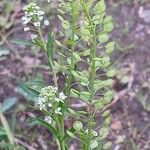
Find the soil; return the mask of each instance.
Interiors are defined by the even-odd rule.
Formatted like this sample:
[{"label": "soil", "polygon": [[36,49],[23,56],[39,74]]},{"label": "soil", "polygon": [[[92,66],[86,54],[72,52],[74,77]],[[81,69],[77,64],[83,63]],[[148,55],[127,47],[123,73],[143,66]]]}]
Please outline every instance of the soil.
[{"label": "soil", "polygon": [[[126,0],[121,2],[116,0],[108,0],[107,3],[108,9],[108,13],[113,16],[116,27],[112,34],[112,39],[116,41],[118,44],[115,54],[113,56],[113,62],[118,71],[118,73],[114,80],[115,83],[114,88],[118,93],[126,89],[128,91],[111,106],[111,111],[112,121],[110,127],[110,131],[109,140],[113,142],[112,150],[150,150],[150,106],[148,107],[150,103],[149,99],[150,93],[150,55],[150,23],[145,22],[139,15],[139,8],[150,9],[150,3],[148,0],[142,3],[140,0],[134,0],[130,2]],[[44,57],[41,52],[37,53],[30,50],[30,46],[17,46],[16,44],[12,44],[11,39],[28,38],[28,36],[23,31],[23,27],[17,30],[17,28],[21,26],[21,23],[14,23],[11,28],[5,30],[5,35],[15,29],[18,32],[14,32],[7,38],[8,44],[6,40],[3,45],[0,45],[1,48],[6,48],[11,49],[10,53],[4,60],[0,60],[0,101],[3,101],[4,99],[16,96],[18,100],[17,108],[21,110],[17,114],[17,127],[23,136],[21,140],[39,150],[45,149],[41,145],[45,146],[50,145],[51,149],[56,149],[55,143],[47,131],[39,127],[33,128],[29,127],[25,121],[29,117],[37,114],[39,112],[32,112],[30,108],[28,108],[27,102],[22,96],[17,93],[17,81],[20,80],[24,81],[32,78],[34,68],[32,66],[36,64],[38,65],[44,62]],[[44,69],[38,69],[37,67],[36,71],[40,71],[44,75],[44,79],[47,84],[51,83],[53,81],[49,78],[50,74]],[[71,150],[77,145],[76,141],[71,144]],[[63,76],[59,75],[60,81],[63,80]],[[21,16],[21,12],[19,11],[17,16]]]}]

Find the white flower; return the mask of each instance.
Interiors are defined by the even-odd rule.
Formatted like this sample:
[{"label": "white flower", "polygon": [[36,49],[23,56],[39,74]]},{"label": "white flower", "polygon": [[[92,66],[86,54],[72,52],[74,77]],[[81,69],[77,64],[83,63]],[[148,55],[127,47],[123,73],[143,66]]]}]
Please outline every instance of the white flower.
[{"label": "white flower", "polygon": [[24,16],[22,17],[23,23],[24,24],[28,24],[31,20],[30,16],[29,18],[28,18]]},{"label": "white flower", "polygon": [[48,26],[49,25],[49,21],[47,20],[45,20],[44,23],[45,26]]},{"label": "white flower", "polygon": [[51,0],[48,0],[48,2],[51,2]]},{"label": "white flower", "polygon": [[65,102],[61,99],[56,97],[54,100],[55,101],[59,103],[60,102],[64,103]]},{"label": "white flower", "polygon": [[52,118],[49,116],[45,116],[45,119],[44,119],[47,123],[51,124],[52,122]]},{"label": "white flower", "polygon": [[38,105],[40,110],[42,110],[46,108],[45,104],[41,101],[43,101],[43,99],[44,98],[40,97],[38,99],[37,105]]},{"label": "white flower", "polygon": [[44,17],[43,16],[39,16],[38,20],[41,21],[42,21]]},{"label": "white flower", "polygon": [[25,32],[30,30],[30,28],[29,27],[25,27],[24,30]]},{"label": "white flower", "polygon": [[40,10],[40,7],[39,6],[35,6],[36,11],[37,10]]},{"label": "white flower", "polygon": [[44,15],[46,13],[43,11],[39,10],[37,13],[38,16]]},{"label": "white flower", "polygon": [[63,92],[60,92],[59,95],[59,97],[61,100],[65,100],[67,96],[65,96]]},{"label": "white flower", "polygon": [[54,101],[59,102],[60,100],[60,99],[56,97],[54,100]]},{"label": "white flower", "polygon": [[33,34],[31,34],[31,39],[33,40],[37,38],[37,35]]},{"label": "white flower", "polygon": [[57,91],[58,89],[58,87],[54,87],[54,90]]},{"label": "white flower", "polygon": [[34,22],[34,26],[36,27],[40,27],[40,22],[38,21],[39,22]]},{"label": "white flower", "polygon": [[52,105],[51,102],[50,104],[49,102],[48,107],[50,107],[51,109]]},{"label": "white flower", "polygon": [[55,114],[57,114],[62,115],[61,108],[59,107],[55,110]]},{"label": "white flower", "polygon": [[27,15],[30,16],[32,17],[34,13],[33,12],[35,11],[31,12]]}]

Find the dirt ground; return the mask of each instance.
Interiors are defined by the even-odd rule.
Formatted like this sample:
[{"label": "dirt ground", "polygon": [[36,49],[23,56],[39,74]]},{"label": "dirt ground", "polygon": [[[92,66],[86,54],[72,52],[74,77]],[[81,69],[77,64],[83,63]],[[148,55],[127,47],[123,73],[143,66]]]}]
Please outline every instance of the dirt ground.
[{"label": "dirt ground", "polygon": [[[112,39],[117,42],[117,47],[112,59],[115,67],[117,68],[118,72],[114,80],[114,88],[118,94],[118,99],[110,105],[112,120],[110,127],[110,133],[109,138],[113,143],[112,150],[150,150],[150,71],[150,1],[148,0],[108,0],[107,3],[108,8],[107,12],[113,16],[116,28],[112,33]],[[27,117],[35,115],[38,112],[33,112],[29,106],[30,101],[25,100],[25,98],[18,93],[18,81],[25,81],[33,78],[36,72],[40,72],[38,75],[41,76],[41,72],[46,84],[51,83],[50,75],[46,69],[38,68],[38,66],[45,62],[43,54],[38,50],[33,47],[31,51],[31,46],[19,46],[12,43],[13,39],[18,39],[29,38],[23,31],[20,19],[22,15],[21,9],[25,2],[23,0],[22,3],[18,3],[9,14],[5,27],[1,28],[0,34],[0,49],[9,49],[9,53],[2,56],[0,54],[0,101],[16,96],[18,100],[17,107],[5,114],[9,117],[13,112],[17,112],[17,124],[16,131],[23,136],[21,136],[21,140],[38,150],[46,150],[47,145],[51,145],[51,147],[55,147],[53,140],[46,130],[39,128],[41,127],[33,128],[29,127],[25,121]],[[76,141],[71,143],[70,150],[74,150],[77,144]],[[64,80],[61,75],[59,81]],[[14,17],[14,20],[11,22],[10,18]]]}]

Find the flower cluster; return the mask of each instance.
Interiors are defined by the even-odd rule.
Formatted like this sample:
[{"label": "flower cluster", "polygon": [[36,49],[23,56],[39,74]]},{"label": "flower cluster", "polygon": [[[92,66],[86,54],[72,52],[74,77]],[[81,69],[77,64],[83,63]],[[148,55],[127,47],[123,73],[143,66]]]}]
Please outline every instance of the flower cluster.
[{"label": "flower cluster", "polygon": [[64,101],[66,98],[66,97],[63,92],[58,93],[58,89],[57,87],[49,86],[47,87],[42,88],[42,89],[39,96],[37,104],[38,105],[40,110],[45,110],[43,111],[49,112],[47,113],[51,115],[50,116],[46,116],[45,119],[46,122],[51,123],[52,121],[52,116],[57,115],[62,115],[62,109],[60,103],[64,103]]},{"label": "flower cluster", "polygon": [[[30,27],[34,26],[36,29],[40,27],[42,22],[43,22],[45,26],[48,26],[49,25],[49,21],[48,20],[44,20],[44,16],[45,12],[39,9],[41,8],[35,3],[31,3],[29,4],[25,6],[24,6],[23,10],[24,12],[24,16],[22,18],[23,24],[27,26],[24,29],[24,31],[28,31],[33,29]],[[31,39],[36,39],[38,36],[36,34],[32,34],[31,37]]]}]

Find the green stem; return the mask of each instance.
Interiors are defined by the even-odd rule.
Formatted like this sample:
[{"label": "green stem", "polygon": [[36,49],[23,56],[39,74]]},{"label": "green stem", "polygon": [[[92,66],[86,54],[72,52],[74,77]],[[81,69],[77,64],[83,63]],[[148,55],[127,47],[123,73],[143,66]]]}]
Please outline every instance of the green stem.
[{"label": "green stem", "polygon": [[[59,120],[57,116],[55,116],[56,120],[56,123],[58,127],[58,129],[60,133],[61,137],[59,138],[62,138],[58,140],[59,145],[59,149],[61,150],[65,150],[65,142],[60,140],[64,137],[64,115],[61,119],[61,122],[59,122]],[[52,59],[48,57],[48,59],[52,72],[53,72],[54,80],[55,87],[58,87],[57,81],[57,77],[54,66]],[[44,40],[41,30],[42,29],[38,29],[39,36],[40,36],[44,51],[47,53],[47,47]]]},{"label": "green stem", "polygon": [[[60,132],[60,136],[57,141],[58,145],[58,149],[61,150],[65,150],[65,141],[62,141],[62,140],[64,136],[64,117],[63,115],[61,119],[59,119],[57,115],[53,116],[55,117],[56,125],[58,126],[56,126],[58,129],[59,134]],[[59,121],[60,120],[62,121]]]},{"label": "green stem", "polygon": [[[51,69],[53,73],[54,81],[55,87],[58,87],[57,81],[57,77],[56,72],[54,68],[54,64],[53,63],[52,58],[47,57],[49,58],[48,59]],[[44,40],[42,33],[40,28],[38,28],[38,32],[43,46],[44,51],[47,53],[47,47]]]},{"label": "green stem", "polygon": [[1,111],[0,113],[0,119],[4,128],[8,138],[9,141],[13,146],[15,143],[14,137],[10,129],[7,121],[5,117],[2,113]]},{"label": "green stem", "polygon": [[[80,0],[82,6],[83,12],[89,23],[91,35],[92,35],[92,39],[91,44],[92,42],[92,47],[90,55],[90,59],[89,68],[90,73],[89,78],[90,82],[89,80],[89,90],[90,94],[89,105],[88,107],[91,109],[92,109],[92,103],[94,96],[94,86],[93,88],[96,73],[95,62],[93,61],[96,56],[96,49],[97,51],[96,43],[97,45],[96,35],[95,26],[94,26],[90,15],[89,10],[88,11],[84,1],[82,0]],[[88,143],[87,144],[87,148],[85,149],[90,150],[90,146],[92,134],[91,135],[93,125],[91,125],[91,123],[93,120],[93,111],[94,110],[89,110],[88,121],[88,134],[87,139]]]},{"label": "green stem", "polygon": [[[61,120],[61,128],[60,126],[61,130],[60,128],[61,134],[61,138],[62,140],[65,134],[64,133],[64,115]],[[60,141],[61,150],[65,150],[65,141]]]},{"label": "green stem", "polygon": [[76,23],[74,15],[75,11],[74,13],[74,7],[72,2],[71,4],[71,8],[72,6],[71,12],[72,16],[71,17],[71,23],[72,21],[71,26],[72,33],[71,38],[72,44],[70,50],[71,64],[70,64],[68,72],[69,72],[68,77],[66,83],[67,81],[66,90],[66,94],[69,95],[71,87],[71,83],[73,79],[73,77],[71,73],[72,70],[74,70],[75,64],[74,58],[73,55],[75,43],[74,45],[75,28],[76,26],[75,25],[75,21]]},{"label": "green stem", "polygon": [[66,150],[65,147],[65,143],[64,142],[60,142],[60,146],[61,150]]}]

